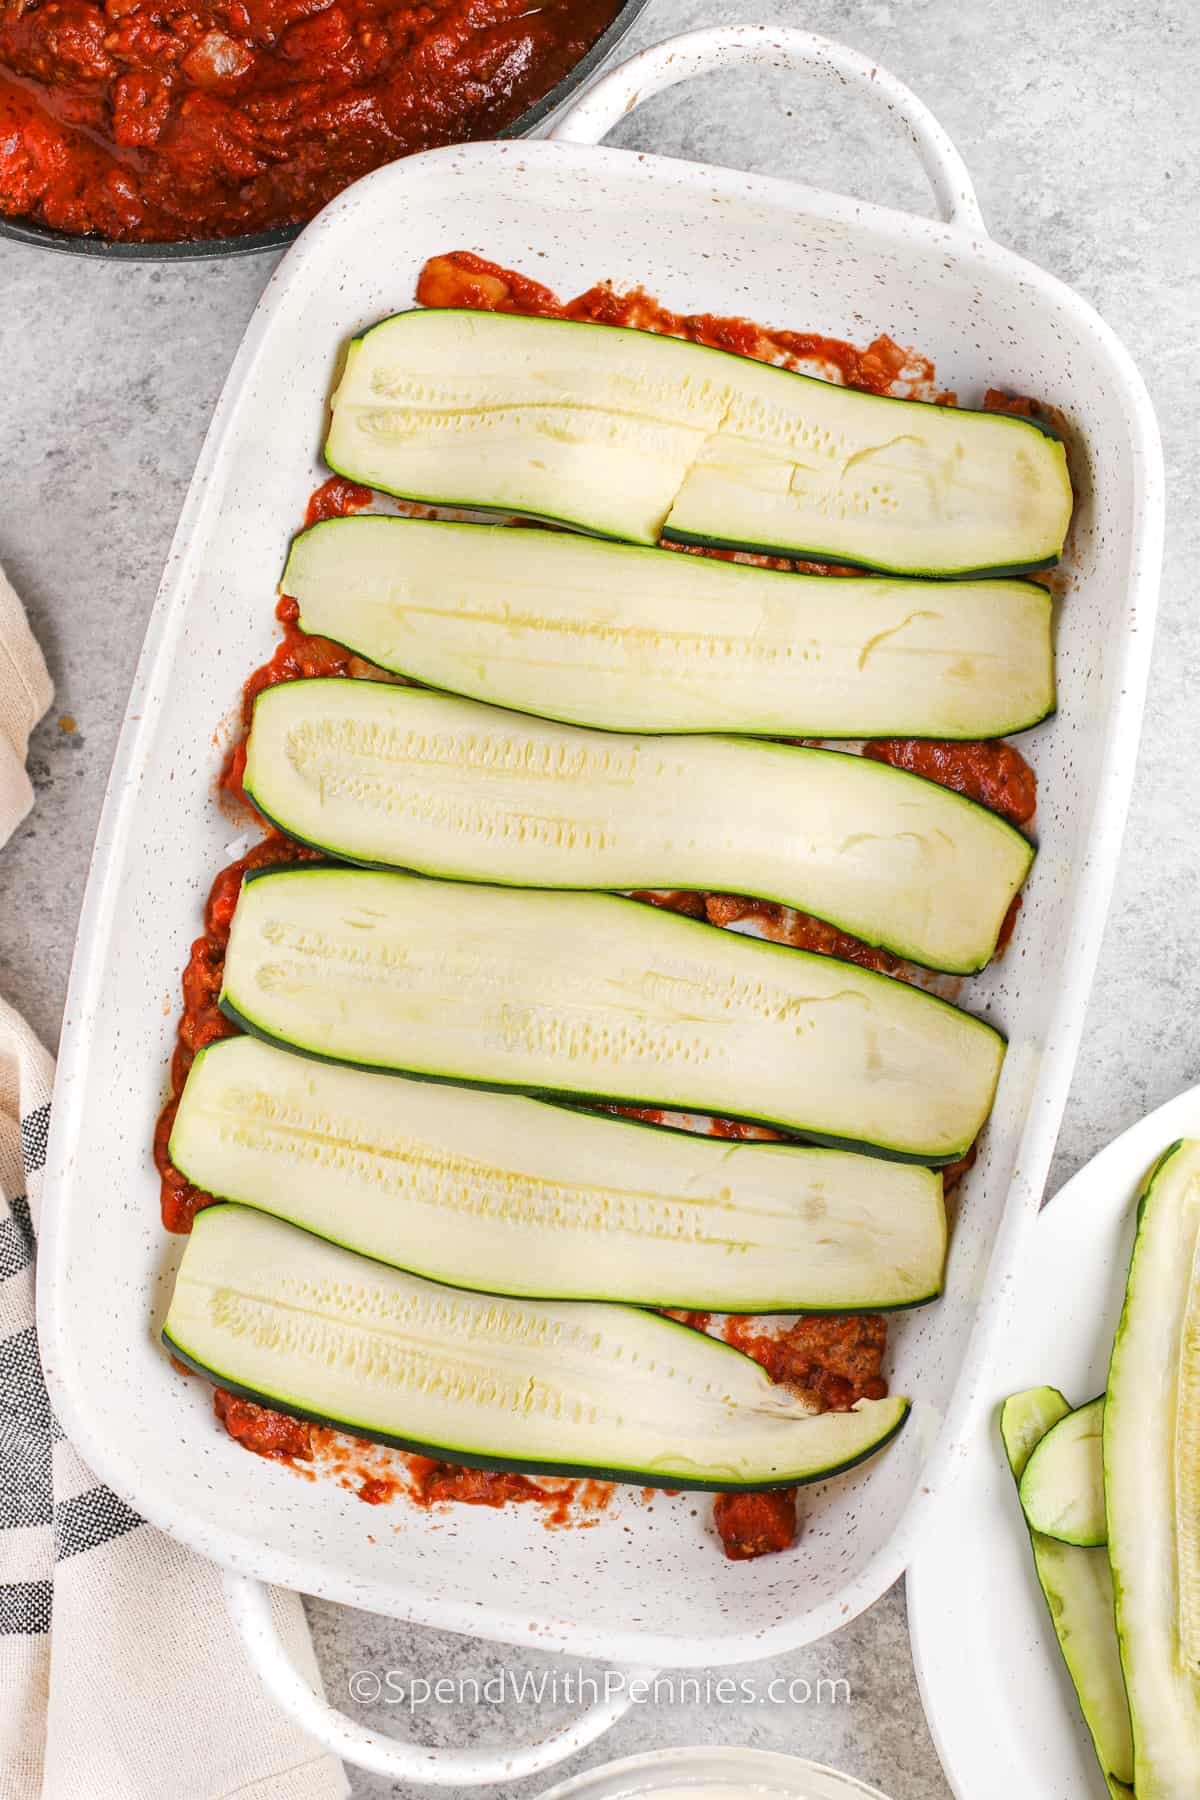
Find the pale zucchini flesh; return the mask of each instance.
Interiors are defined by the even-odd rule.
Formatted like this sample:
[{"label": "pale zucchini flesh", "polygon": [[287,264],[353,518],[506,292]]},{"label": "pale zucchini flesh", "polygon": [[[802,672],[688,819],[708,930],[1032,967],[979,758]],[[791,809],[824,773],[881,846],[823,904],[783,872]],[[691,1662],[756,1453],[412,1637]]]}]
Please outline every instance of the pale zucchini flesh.
[{"label": "pale zucchini flesh", "polygon": [[[1064,1543],[1029,1528],[1036,1573],[1096,1754],[1113,1800],[1131,1798],[1134,1768],[1130,1721],[1115,1626],[1112,1575],[1104,1549]],[[1042,1386],[1007,1398],[1001,1410],[1001,1435],[1009,1465],[1018,1488],[1040,1443],[1072,1413],[1066,1400],[1057,1389]]]},{"label": "pale zucchini flesh", "polygon": [[908,984],[823,956],[757,941],[617,896],[487,887],[351,869],[295,865],[246,879],[235,913],[224,969],[221,1006],[250,1031],[314,1056],[436,1079],[754,1119],[815,1140],[865,1146],[907,1160],[942,1164],[962,1156],[990,1112],[1005,1045],[993,1027]]},{"label": "pale zucchini flesh", "polygon": [[1102,1396],[1073,1411],[1050,1429],[1033,1452],[1020,1482],[1020,1499],[1030,1528],[1064,1542],[1089,1548],[1107,1543],[1102,1450],[1104,1400]]},{"label": "pale zucchini flesh", "polygon": [[350,1253],[263,1213],[225,1204],[200,1211],[185,1250],[162,1335],[170,1351],[229,1389],[379,1441],[473,1465],[604,1477],[675,1488],[769,1488],[820,1479],[873,1455],[901,1427],[909,1407],[902,1397],[860,1402],[848,1413],[815,1413],[800,1395],[772,1382],[758,1363],[721,1342],[649,1311],[601,1304],[521,1300],[443,1287]]},{"label": "pale zucchini flesh", "polygon": [[409,499],[551,519],[602,535],[650,544],[662,538],[842,561],[893,573],[953,575],[1044,566],[1060,555],[1073,504],[1063,446],[1028,419],[874,396],[675,338],[616,327],[461,310],[426,309],[394,315],[352,342],[334,402],[325,460],[340,474]]},{"label": "pale zucchini flesh", "polygon": [[797,907],[911,960],[950,973],[972,973],[986,964],[1034,856],[1028,840],[998,816],[944,786],[863,756],[726,737],[638,737],[565,726],[431,691],[362,680],[326,679],[280,684],[258,695],[248,744],[243,785],[259,810],[290,836],[347,860],[462,880],[532,887],[612,890],[682,888],[739,892]]},{"label": "pale zucchini flesh", "polygon": [[663,1307],[745,1313],[877,1310],[921,1304],[941,1290],[946,1238],[941,1176],[925,1168],[799,1145],[725,1142],[499,1093],[425,1083],[317,1063],[244,1036],[216,1042],[200,1052],[190,1070],[169,1140],[171,1160],[199,1189],[270,1213],[342,1246],[445,1284],[520,1296],[607,1300]]},{"label": "pale zucchini flesh", "polygon": [[1184,1140],[1157,1163],[1143,1194],[1123,1309],[1113,1348],[1105,1408],[1103,1449],[1110,1560],[1113,1569],[1117,1623],[1133,1728],[1137,1800],[1193,1800],[1200,1786],[1200,1142]]},{"label": "pale zucchini flesh", "polygon": [[1025,730],[1055,707],[1051,596],[1037,583],[1011,580],[932,582],[868,578],[827,579],[537,529],[361,515],[319,523],[294,539],[280,588],[299,603],[302,629],[336,640],[384,669],[495,705],[606,730],[836,738],[907,737],[977,740]]}]

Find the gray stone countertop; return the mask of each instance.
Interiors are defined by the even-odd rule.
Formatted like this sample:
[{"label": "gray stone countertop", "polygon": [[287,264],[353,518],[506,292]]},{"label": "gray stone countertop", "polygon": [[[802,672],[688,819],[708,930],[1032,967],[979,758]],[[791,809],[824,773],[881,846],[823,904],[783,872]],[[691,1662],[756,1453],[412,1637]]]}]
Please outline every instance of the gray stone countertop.
[{"label": "gray stone countertop", "polygon": [[[1099,308],[1136,357],[1160,412],[1172,505],[1162,604],[1138,775],[1114,899],[1049,1191],[1141,1114],[1199,1079],[1193,945],[1200,913],[1200,620],[1192,598],[1200,545],[1200,435],[1196,432],[1200,273],[1196,172],[1200,159],[1200,9],[1183,0],[820,0],[723,6],[716,0],[653,0],[634,42],[733,17],[794,23],[841,38],[877,58],[929,101],[965,156],[994,236],[1065,280]],[[183,265],[105,265],[0,243],[0,558],[25,600],[57,681],[56,705],[31,746],[38,808],[0,858],[0,989],[55,1043],[93,832],[142,634],[185,489],[226,370],[272,264],[268,257]],[[837,1635],[761,1670],[850,1684],[812,1703],[642,1706],[563,1772],[645,1748],[692,1742],[764,1744],[827,1760],[903,1800],[944,1800],[949,1793],[921,1714],[899,1587]],[[796,178],[920,211],[928,202],[916,164],[863,108],[757,73],[711,78],[646,105],[614,141]],[[358,1667],[483,1675],[506,1660],[493,1648],[314,1604],[311,1616],[331,1698],[346,1706],[348,1674]],[[553,1709],[431,1708],[413,1723],[380,1706],[358,1710],[372,1722],[449,1743],[541,1733]],[[364,1800],[406,1791],[360,1774],[353,1791]],[[547,1779],[496,1792],[532,1796]]]}]

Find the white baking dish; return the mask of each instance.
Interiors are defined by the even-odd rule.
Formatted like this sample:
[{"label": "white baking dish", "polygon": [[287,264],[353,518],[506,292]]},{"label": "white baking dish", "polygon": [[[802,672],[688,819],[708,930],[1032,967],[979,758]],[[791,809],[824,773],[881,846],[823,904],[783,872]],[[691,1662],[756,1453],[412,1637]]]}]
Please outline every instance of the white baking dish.
[{"label": "white baking dish", "polygon": [[[1112,333],[1070,290],[989,240],[959,157],[921,104],[866,59],[801,32],[735,27],[658,45],[600,82],[558,128],[559,142],[486,144],[436,151],[381,170],[344,194],[308,228],[270,282],[233,367],[197,469],[146,640],[106,801],[81,923],[63,1035],[39,1276],[43,1353],[55,1407],[95,1471],[154,1522],[235,1571],[442,1628],[646,1665],[732,1663],[799,1645],[840,1625],[894,1582],[936,1504],[984,1365],[995,1303],[1036,1210],[1065,1098],[1121,836],[1142,708],[1161,548],[1163,479],[1155,424],[1141,381]],[[412,301],[417,271],[432,252],[471,247],[573,293],[601,277],[644,286],[675,308],[734,313],[864,341],[884,331],[936,358],[939,379],[971,403],[991,384],[1046,398],[1067,415],[1082,481],[1059,630],[1060,715],[1024,740],[1041,777],[1040,850],[1012,953],[970,987],[969,1002],[1008,1031],[1011,1048],[983,1154],[962,1190],[944,1301],[894,1325],[891,1379],[917,1403],[899,1443],[861,1470],[808,1493],[803,1538],[791,1553],[740,1566],[725,1561],[692,1497],[644,1508],[628,1497],[590,1531],[548,1533],[523,1510],[453,1509],[435,1520],[397,1507],[387,1524],[332,1483],[307,1483],[244,1453],[211,1426],[209,1390],[174,1375],[156,1341],[179,1246],[160,1232],[148,1141],[173,1036],[179,976],[209,882],[235,833],[212,797],[223,748],[213,726],[232,720],[240,681],[273,647],[272,591],[288,537],[322,471],[315,459],[337,350],[351,332]],[[736,60],[787,66],[858,86],[895,114],[921,153],[945,216],[939,223],[728,170],[590,147],[638,98],[696,71]],[[322,1729],[342,1749],[414,1779],[480,1779],[475,1763],[413,1752],[405,1763],[326,1714]],[[249,1636],[267,1645],[261,1593],[234,1583],[236,1610]],[[601,1727],[617,1706],[509,1769],[525,1773]],[[296,1710],[308,1696],[275,1660],[271,1685]]]}]

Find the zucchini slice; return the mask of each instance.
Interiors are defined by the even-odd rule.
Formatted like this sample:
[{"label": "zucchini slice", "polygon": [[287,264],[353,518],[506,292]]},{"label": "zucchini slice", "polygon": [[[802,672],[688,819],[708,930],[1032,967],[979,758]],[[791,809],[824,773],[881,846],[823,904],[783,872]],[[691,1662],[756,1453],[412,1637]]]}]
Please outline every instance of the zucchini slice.
[{"label": "zucchini slice", "polygon": [[745,893],[800,908],[912,960],[947,972],[971,973],[985,965],[1035,854],[1027,839],[997,815],[941,785],[862,756],[726,737],[638,738],[547,722],[436,692],[362,680],[320,679],[280,684],[258,695],[243,782],[258,809],[291,836],[346,860],[498,885],[580,889],[707,888]]},{"label": "zucchini slice", "polygon": [[1101,1546],[1107,1542],[1102,1449],[1104,1395],[1071,1412],[1049,1430],[1033,1452],[1020,1481],[1020,1501],[1031,1529],[1066,1543],[1087,1547]]},{"label": "zucchini slice", "polygon": [[801,1145],[727,1142],[550,1105],[514,1095],[421,1083],[313,1062],[244,1036],[212,1043],[193,1062],[171,1134],[171,1160],[201,1189],[270,1213],[340,1245],[439,1282],[518,1296],[588,1299],[739,1313],[858,1310],[911,1306],[936,1297],[941,1288],[946,1239],[941,1175],[927,1169]]},{"label": "zucchini slice", "polygon": [[436,1079],[754,1119],[822,1141],[860,1143],[904,1159],[943,1164],[963,1156],[989,1112],[1004,1052],[1001,1035],[984,1023],[908,984],[830,958],[751,939],[616,896],[485,887],[358,870],[292,865],[243,882],[224,967],[223,1008],[250,1031],[317,1057]]},{"label": "zucchini slice", "polygon": [[676,1488],[765,1488],[814,1481],[850,1467],[876,1452],[901,1427],[909,1407],[903,1398],[861,1402],[849,1413],[815,1413],[797,1393],[772,1383],[760,1365],[729,1346],[653,1313],[620,1306],[519,1300],[443,1287],[362,1258],[259,1212],[224,1204],[199,1213],[182,1259],[162,1336],[172,1352],[222,1385],[293,1412],[407,1449],[478,1466],[580,1474]]},{"label": "zucchini slice", "polygon": [[1200,1142],[1184,1140],[1172,1147],[1154,1168],[1143,1194],[1123,1309],[1113,1348],[1105,1409],[1103,1449],[1110,1557],[1114,1578],[1117,1624],[1133,1729],[1138,1800],[1193,1800],[1200,1784]]},{"label": "zucchini slice", "polygon": [[449,309],[396,314],[352,341],[334,401],[325,461],[343,475],[409,499],[551,519],[593,533],[651,545],[660,539],[838,560],[892,573],[953,575],[1043,567],[1058,559],[1071,516],[1072,495],[1063,446],[1031,420],[875,396],[675,338],[610,326]]},{"label": "zucchini slice", "polygon": [[[1133,1800],[1134,1762],[1129,1713],[1114,1620],[1113,1578],[1105,1551],[1064,1543],[1029,1527],[1036,1573],[1048,1606],[1058,1641],[1103,1773],[1113,1800]],[[1019,1486],[1033,1455],[1049,1433],[1072,1415],[1064,1396],[1055,1388],[1040,1387],[1010,1396],[1001,1409],[1001,1434],[1011,1471]]]},{"label": "zucchini slice", "polygon": [[977,740],[1026,729],[1050,714],[1055,704],[1051,595],[1038,583],[1019,581],[912,582],[882,578],[828,580],[537,529],[361,515],[317,524],[294,539],[280,588],[299,602],[302,629],[336,640],[384,669],[492,704],[601,729],[672,733],[707,731],[833,739],[890,736]]}]

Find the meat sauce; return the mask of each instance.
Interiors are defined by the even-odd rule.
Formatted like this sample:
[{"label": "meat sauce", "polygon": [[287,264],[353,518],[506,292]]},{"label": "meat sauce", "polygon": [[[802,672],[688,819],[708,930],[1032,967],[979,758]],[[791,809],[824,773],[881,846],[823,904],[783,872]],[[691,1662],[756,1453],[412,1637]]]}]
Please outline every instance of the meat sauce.
[{"label": "meat sauce", "polygon": [[1036,781],[1033,771],[1017,750],[1003,741],[969,742],[887,739],[867,743],[863,754],[950,787],[1020,826],[1030,823],[1036,810]]},{"label": "meat sauce", "polygon": [[[428,260],[417,283],[417,302],[429,307],[455,307],[608,324],[651,331],[768,362],[815,367],[819,373],[866,392],[953,402],[953,393],[931,391],[935,372],[932,362],[882,334],[864,349],[823,334],[768,328],[741,318],[705,313],[685,315],[673,312],[639,288],[620,292],[607,283],[597,284],[565,303],[548,287],[469,252],[455,252]],[[746,558],[786,567],[796,566],[781,559]],[[805,565],[824,574],[824,564]],[[719,555],[741,558],[743,553],[727,552]]]},{"label": "meat sauce", "polygon": [[760,1493],[733,1492],[718,1495],[714,1504],[714,1521],[726,1556],[731,1560],[748,1560],[787,1549],[795,1540],[797,1529],[796,1489],[788,1488]]},{"label": "meat sauce", "polygon": [[[818,367],[826,376],[872,392],[930,394],[933,366],[884,337],[862,350],[828,337],[761,328],[744,320],[671,313],[639,289],[622,295],[603,283],[564,303],[546,287],[466,252],[428,262],[417,287],[423,305],[468,306],[638,326],[772,361]],[[612,1489],[605,1483],[536,1480],[513,1472],[485,1471],[398,1453],[217,1393],[217,1417],[245,1447],[276,1459],[326,1466],[365,1503],[379,1505],[403,1494],[420,1505],[535,1503],[550,1525],[605,1506]],[[188,1231],[196,1211],[213,1198],[190,1187],[166,1154],[171,1122],[192,1057],[205,1042],[237,1032],[216,1005],[233,907],[246,869],[317,855],[274,832],[217,878],[184,977],[184,1008],[172,1070],[172,1093],[156,1133],[155,1154],[162,1177],[163,1223],[172,1231]],[[793,1386],[823,1410],[848,1410],[858,1399],[885,1397],[886,1322],[880,1315],[802,1317],[781,1332],[752,1317],[730,1317],[720,1329],[724,1339],[760,1362],[773,1380]],[[633,897],[722,928],[748,922],[771,940],[904,978],[914,973],[895,957],[796,909],[728,894],[646,889]],[[1019,753],[1006,744],[949,744],[888,740],[866,745],[866,754],[916,771],[987,804],[1018,824],[1029,823],[1037,800],[1033,774]],[[319,676],[390,678],[335,643],[301,631],[297,603],[284,596],[275,610],[283,631],[276,653],[244,685],[243,722],[248,727],[256,694],[274,683]],[[726,1555],[740,1561],[787,1547],[797,1531],[795,1489],[718,1496],[713,1517]],[[347,515],[371,503],[371,491],[334,477],[312,495],[305,523]],[[778,1141],[781,1134],[758,1124],[712,1118],[710,1134],[732,1140]],[[685,1123],[662,1109],[611,1105],[600,1109],[661,1127]],[[244,741],[232,751],[221,782],[226,792],[243,802]],[[698,1331],[715,1329],[708,1313],[672,1312],[669,1316]],[[855,571],[776,559],[746,558],[836,575]],[[974,1162],[975,1149],[944,1173],[949,1189]],[[1012,930],[1019,898],[1006,921],[1005,936]],[[989,394],[996,407],[1019,405]]]},{"label": "meat sauce", "polygon": [[[588,1479],[534,1479],[515,1472],[491,1472],[449,1464],[423,1456],[395,1454],[386,1448],[315,1423],[281,1413],[217,1387],[213,1393],[214,1416],[229,1435],[244,1448],[271,1461],[282,1462],[311,1478],[315,1473],[330,1476],[364,1503],[373,1506],[385,1505],[402,1496],[428,1511],[453,1502],[499,1507],[512,1503],[534,1504],[546,1525],[552,1527],[588,1521],[580,1515],[596,1515],[608,1508],[613,1485]],[[175,1364],[185,1376],[193,1371],[179,1363]]]},{"label": "meat sauce", "polygon": [[272,1460],[310,1462],[313,1457],[309,1423],[272,1410],[217,1387],[213,1397],[215,1415],[229,1435],[246,1449]]},{"label": "meat sauce", "polygon": [[194,941],[182,976],[183,1005],[170,1072],[171,1096],[158,1118],[154,1139],[154,1160],[161,1179],[161,1215],[165,1230],[178,1233],[190,1232],[196,1211],[213,1202],[213,1196],[194,1187],[169,1159],[169,1141],[180,1096],[195,1055],[209,1043],[239,1033],[240,1029],[221,1012],[218,1003],[232,918],[245,873],[250,869],[318,858],[319,853],[273,831],[244,856],[220,872],[211,888],[205,910],[203,934]]},{"label": "meat sauce", "polygon": [[740,922],[753,921],[766,939],[801,950],[830,955],[880,973],[895,974],[901,970],[901,960],[885,950],[872,946],[824,921],[780,904],[719,893],[704,896],[705,916],[714,925],[728,927]]},{"label": "meat sauce", "polygon": [[218,238],[302,222],[359,176],[408,152],[496,134],[556,85],[613,21],[622,0],[421,0],[189,0],[4,0],[0,7],[0,212],[31,218],[65,232],[132,241]]},{"label": "meat sauce", "polygon": [[861,1399],[877,1400],[886,1396],[887,1384],[880,1372],[887,1342],[887,1322],[881,1315],[805,1316],[783,1331],[767,1331],[755,1317],[731,1316],[724,1322],[724,1340],[760,1362],[772,1379],[801,1391],[824,1411],[848,1411]]}]

